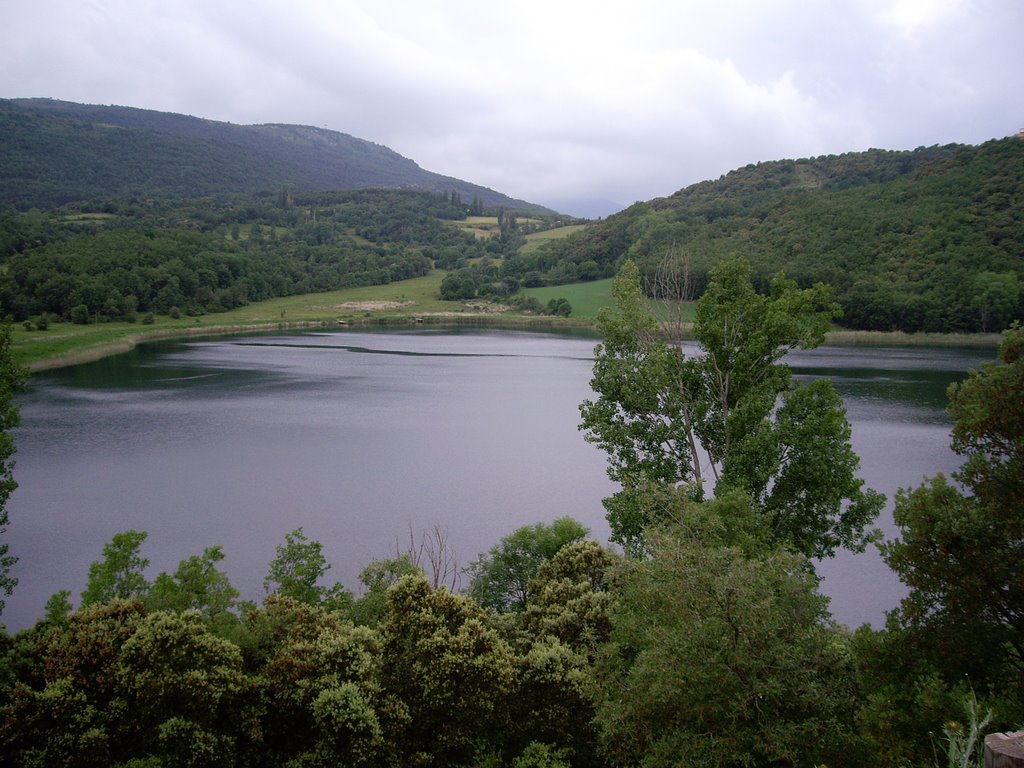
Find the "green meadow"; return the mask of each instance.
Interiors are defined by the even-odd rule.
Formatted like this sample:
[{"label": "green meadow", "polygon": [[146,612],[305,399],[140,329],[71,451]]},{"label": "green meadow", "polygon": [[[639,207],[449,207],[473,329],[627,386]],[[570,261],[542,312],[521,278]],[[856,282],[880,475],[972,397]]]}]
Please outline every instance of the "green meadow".
[{"label": "green meadow", "polygon": [[525,255],[531,253],[539,248],[542,243],[563,238],[581,230],[585,229],[587,225],[580,225],[569,225],[565,226],[533,233],[526,236],[526,242],[521,248],[520,253]]},{"label": "green meadow", "polygon": [[[537,288],[524,289],[523,292],[538,299],[545,306],[551,299],[566,298],[572,307],[572,317],[596,321],[598,312],[602,308],[615,306],[611,293],[612,278],[602,280]],[[695,315],[695,302],[687,302],[682,305],[679,319],[687,323],[693,322]],[[653,301],[650,303],[652,314],[660,318],[667,313],[660,305]]]}]

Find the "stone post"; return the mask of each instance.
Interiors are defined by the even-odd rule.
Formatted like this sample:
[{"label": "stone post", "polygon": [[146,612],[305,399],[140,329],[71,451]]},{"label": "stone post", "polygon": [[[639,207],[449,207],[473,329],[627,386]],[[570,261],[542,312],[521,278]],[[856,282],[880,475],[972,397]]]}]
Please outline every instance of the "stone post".
[{"label": "stone post", "polygon": [[1024,768],[1024,730],[1012,733],[995,733],[985,736],[984,755],[984,768]]}]

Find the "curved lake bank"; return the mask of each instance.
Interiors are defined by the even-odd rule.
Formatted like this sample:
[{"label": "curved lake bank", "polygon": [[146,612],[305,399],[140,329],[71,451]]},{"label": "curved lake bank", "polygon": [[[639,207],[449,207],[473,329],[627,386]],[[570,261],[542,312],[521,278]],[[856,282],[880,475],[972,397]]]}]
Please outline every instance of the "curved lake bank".
[{"label": "curved lake bank", "polygon": [[[586,330],[565,333],[420,327],[271,334],[158,342],[95,362],[37,374],[21,399],[23,426],[16,431],[18,489],[11,500],[8,539],[21,582],[1,619],[13,630],[38,620],[47,597],[66,588],[77,598],[89,567],[115,532],[132,527],[150,532],[143,553],[152,560],[151,576],[210,545],[224,546],[224,566],[245,598],[259,600],[267,567],[285,533],[301,525],[309,537],[320,540],[333,567],[328,575],[354,589],[359,571],[375,557],[388,557],[425,529],[441,525],[464,565],[518,526],[572,514],[603,540],[608,534],[601,499],[611,493],[603,455],[578,432],[578,403],[588,396],[595,336]],[[944,392],[949,383],[994,355],[988,349],[901,347],[870,349],[859,347],[824,348],[791,356],[790,362],[800,377],[829,376],[845,397],[867,483],[891,496],[898,487],[918,484],[924,476],[956,469],[958,459],[949,451]],[[874,551],[861,555],[844,554],[820,566],[839,621],[879,623],[903,591]]]},{"label": "curved lake bank", "polygon": [[[435,326],[477,326],[494,328],[562,331],[583,328],[596,330],[596,323],[585,319],[490,314],[447,313],[435,314],[389,316],[385,315],[340,320],[334,319],[320,319],[279,322],[220,324],[209,326],[188,326],[138,331],[133,328],[115,339],[99,343],[90,343],[87,336],[81,338],[81,347],[48,355],[40,359],[28,358],[28,368],[33,373],[91,362],[130,351],[140,344],[156,341],[213,336],[236,335],[317,328],[321,329]],[[909,334],[897,331],[892,332],[835,330],[827,335],[826,346],[916,346],[997,349],[1002,334]],[[60,332],[38,331],[31,334],[32,341],[49,341]],[[20,341],[16,335],[15,350],[16,359],[21,359],[28,337],[22,333]]]}]

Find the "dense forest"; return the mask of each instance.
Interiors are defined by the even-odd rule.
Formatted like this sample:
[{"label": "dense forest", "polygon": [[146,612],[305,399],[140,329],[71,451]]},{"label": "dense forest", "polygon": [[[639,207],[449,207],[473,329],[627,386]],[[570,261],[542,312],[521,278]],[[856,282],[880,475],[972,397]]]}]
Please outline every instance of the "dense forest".
[{"label": "dense forest", "polygon": [[[490,262],[518,248],[529,229],[549,227],[562,220],[556,217],[532,218],[492,238],[482,239],[451,224],[482,208],[480,200],[462,201],[457,193],[375,190],[360,190],[302,194],[284,185],[273,198],[250,203],[213,203],[209,201],[171,201],[111,200],[100,206],[66,206],[56,211],[0,212],[0,309],[20,322],[30,318],[82,322],[144,319],[149,313],[201,315],[275,297],[383,284],[426,274],[436,267],[462,274],[472,259],[478,263],[476,275],[486,274],[504,294],[518,290],[518,281],[501,282]],[[476,282],[468,296],[477,294]],[[447,298],[464,298],[460,292]]]},{"label": "dense forest", "polygon": [[569,282],[610,277],[626,257],[635,260],[654,289],[661,264],[671,260],[685,264],[693,297],[702,294],[712,267],[730,256],[744,256],[753,263],[755,284],[765,291],[771,278],[781,270],[805,287],[820,281],[832,285],[843,310],[841,324],[856,329],[961,332],[1002,330],[1014,319],[1024,319],[1024,138],[1014,137],[974,146],[951,145],[903,151],[876,150],[832,156],[759,163],[730,172],[718,180],[698,183],[667,197],[636,204],[578,234],[519,259],[519,270],[543,272],[549,282]]},{"label": "dense forest", "polygon": [[[732,259],[715,268],[696,312],[697,353],[690,357],[664,337],[644,295],[638,267],[627,261],[615,282],[616,309],[603,313],[593,372],[594,399],[580,405],[586,435],[607,453],[609,475],[622,489],[605,502],[617,550],[588,539],[588,530],[569,517],[516,529],[468,564],[464,592],[440,528],[396,556],[375,560],[361,573],[359,595],[330,580],[321,544],[295,528],[280,545],[267,571],[263,604],[244,602],[218,566],[225,554],[218,544],[183,559],[173,573],[148,574],[145,531],[117,533],[90,568],[76,608],[68,590],[53,594],[35,628],[0,637],[0,761],[11,766],[447,766],[451,768],[525,768],[727,766],[965,766],[978,764],[981,734],[1024,726],[1024,566],[1020,501],[1024,489],[1024,328],[1007,330],[997,359],[951,389],[952,445],[965,461],[951,481],[940,475],[898,495],[894,515],[900,538],[879,542],[886,561],[910,589],[883,629],[836,627],[818,590],[814,559],[877,541],[870,527],[882,499],[860,482],[843,405],[827,379],[798,385],[782,359],[786,349],[819,345],[838,307],[829,288],[776,277],[769,296],[755,293],[750,262]],[[0,336],[0,495],[12,490],[10,428],[18,422],[12,396],[24,379],[10,361],[10,326]],[[13,552],[0,548],[0,586],[10,595]]]}]

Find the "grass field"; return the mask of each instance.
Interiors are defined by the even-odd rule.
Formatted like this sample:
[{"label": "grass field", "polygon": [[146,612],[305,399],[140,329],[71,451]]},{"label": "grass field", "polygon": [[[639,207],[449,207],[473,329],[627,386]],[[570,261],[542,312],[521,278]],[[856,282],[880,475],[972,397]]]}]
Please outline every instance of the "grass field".
[{"label": "grass field", "polygon": [[548,230],[532,233],[526,236],[526,242],[521,249],[521,254],[528,254],[535,250],[544,242],[563,238],[583,229],[588,225],[569,225]]},{"label": "grass field", "polygon": [[468,216],[465,220],[448,222],[459,229],[474,235],[478,239],[486,239],[494,235],[500,234],[497,218],[493,216]]},{"label": "grass field", "polygon": [[612,279],[547,287],[523,289],[523,293],[538,299],[545,306],[551,299],[563,298],[567,299],[572,307],[572,316],[580,318],[595,319],[600,308],[614,304],[611,294]]},{"label": "grass field", "polygon": [[[598,311],[604,307],[610,307],[615,304],[611,295],[612,277],[604,280],[538,288],[524,289],[524,293],[537,298],[543,305],[552,299],[565,297],[572,307],[572,317],[591,320],[596,320]],[[682,322],[693,322],[695,313],[695,303],[689,302],[682,306]],[[651,311],[657,318],[665,315],[664,309],[651,301]]]},{"label": "grass field", "polygon": [[156,316],[152,324],[118,322],[77,325],[70,323],[51,323],[48,330],[26,331],[19,323],[13,326],[13,355],[19,363],[36,368],[67,364],[101,357],[107,354],[128,350],[137,342],[147,339],[234,331],[260,327],[299,326],[304,324],[376,322],[380,321],[413,322],[420,316],[472,317],[482,312],[480,307],[456,302],[443,302],[438,298],[440,282],[445,272],[438,270],[425,277],[385,285],[348,289],[333,292],[280,298],[252,304],[227,312],[175,319],[167,316]]}]

